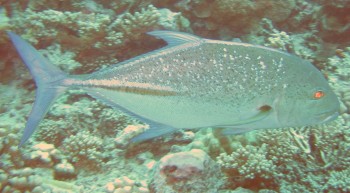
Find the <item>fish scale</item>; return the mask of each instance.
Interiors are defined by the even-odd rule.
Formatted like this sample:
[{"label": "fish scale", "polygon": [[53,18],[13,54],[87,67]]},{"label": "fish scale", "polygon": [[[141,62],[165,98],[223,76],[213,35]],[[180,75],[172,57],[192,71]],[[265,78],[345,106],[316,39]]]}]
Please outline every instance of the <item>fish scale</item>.
[{"label": "fish scale", "polygon": [[202,128],[206,127],[225,128],[223,132],[227,134],[239,133],[257,129],[303,126],[327,122],[338,117],[339,101],[320,72],[309,62],[290,54],[277,50],[265,47],[242,43],[204,39],[193,35],[180,32],[162,31],[155,31],[148,34],[162,39],[169,43],[166,47],[125,61],[91,74],[70,76],[63,73],[43,57],[31,46],[15,34],[9,32],[10,37],[22,58],[30,70],[38,87],[35,104],[28,120],[21,142],[22,145],[32,134],[44,116],[55,99],[67,89],[81,89],[93,97],[107,104],[141,120],[149,125],[149,129],[132,140],[140,141],[149,139],[184,128]]}]

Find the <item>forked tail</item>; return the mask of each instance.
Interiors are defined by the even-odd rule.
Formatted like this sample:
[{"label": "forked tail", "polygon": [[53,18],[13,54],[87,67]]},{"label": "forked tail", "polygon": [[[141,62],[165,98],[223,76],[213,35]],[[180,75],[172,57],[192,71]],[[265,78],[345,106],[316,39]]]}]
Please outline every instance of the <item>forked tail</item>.
[{"label": "forked tail", "polygon": [[45,58],[33,47],[28,43],[20,37],[14,33],[8,31],[8,35],[16,48],[23,61],[29,69],[35,81],[37,87],[35,101],[26,124],[23,135],[20,142],[19,146],[22,146],[30,137],[32,135],[42,119],[45,115],[51,106],[51,105],[56,98],[65,91],[67,87],[62,85],[62,81],[67,78],[67,74],[62,71],[54,65],[52,64]]}]

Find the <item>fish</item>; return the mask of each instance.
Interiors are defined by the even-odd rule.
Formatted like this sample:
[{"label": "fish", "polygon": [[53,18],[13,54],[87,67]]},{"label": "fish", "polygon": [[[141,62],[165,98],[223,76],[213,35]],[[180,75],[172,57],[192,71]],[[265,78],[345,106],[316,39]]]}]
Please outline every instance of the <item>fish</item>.
[{"label": "fish", "polygon": [[337,97],[320,71],[309,62],[289,53],[267,47],[245,43],[206,39],[188,33],[160,30],[147,33],[153,37],[164,40],[168,45],[161,48],[121,62],[90,74],[76,75],[69,75],[58,68],[45,58],[33,47],[19,36],[12,32],[7,32],[12,42],[23,61],[28,68],[36,84],[36,95],[33,107],[30,113],[19,145],[22,146],[34,132],[56,99],[68,89],[81,89],[94,98],[149,125],[148,130],[133,138],[131,142],[140,142],[174,132],[179,129],[212,128],[223,128],[223,134],[237,134],[259,129],[295,127],[326,123],[337,118],[340,105]]}]

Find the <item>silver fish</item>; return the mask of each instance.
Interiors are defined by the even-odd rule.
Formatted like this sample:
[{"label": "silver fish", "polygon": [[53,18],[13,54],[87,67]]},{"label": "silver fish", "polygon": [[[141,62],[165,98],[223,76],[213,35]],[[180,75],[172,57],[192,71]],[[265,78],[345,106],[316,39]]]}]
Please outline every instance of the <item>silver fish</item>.
[{"label": "silver fish", "polygon": [[225,128],[224,133],[230,134],[244,132],[255,129],[303,126],[322,123],[333,120],[338,116],[339,102],[336,96],[319,70],[310,63],[300,58],[287,53],[266,47],[237,42],[233,42],[205,39],[187,33],[168,31],[153,31],[148,34],[164,40],[168,43],[166,47],[128,60],[88,75],[68,75],[49,62],[42,56],[29,44],[12,32],[8,34],[25,64],[26,64],[35,80],[37,87],[35,103],[28,119],[20,145],[24,144],[32,134],[56,98],[66,90],[77,88],[85,90],[91,96],[111,106],[138,118],[149,125],[150,129],[134,138],[133,141],[140,141],[156,137],[183,128],[202,128],[206,127]]}]

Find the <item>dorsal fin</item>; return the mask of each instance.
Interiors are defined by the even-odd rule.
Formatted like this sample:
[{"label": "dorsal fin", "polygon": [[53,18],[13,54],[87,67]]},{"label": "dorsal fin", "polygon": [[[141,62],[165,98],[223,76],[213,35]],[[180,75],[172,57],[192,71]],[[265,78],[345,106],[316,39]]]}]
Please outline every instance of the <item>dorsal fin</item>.
[{"label": "dorsal fin", "polygon": [[190,34],[182,32],[168,31],[151,31],[153,32],[148,32],[147,34],[160,38],[167,42],[167,43],[169,47],[183,44],[188,43],[200,42],[204,40],[203,39],[197,36]]}]

